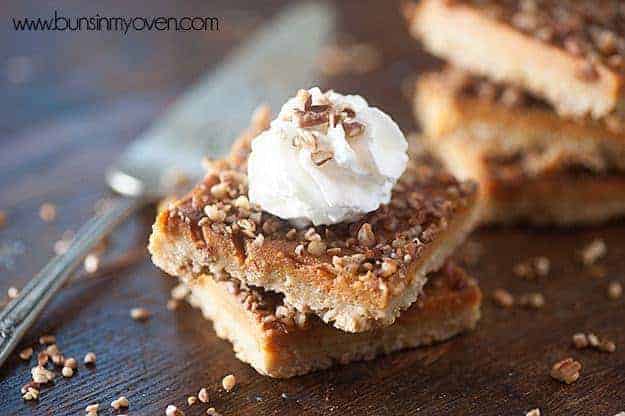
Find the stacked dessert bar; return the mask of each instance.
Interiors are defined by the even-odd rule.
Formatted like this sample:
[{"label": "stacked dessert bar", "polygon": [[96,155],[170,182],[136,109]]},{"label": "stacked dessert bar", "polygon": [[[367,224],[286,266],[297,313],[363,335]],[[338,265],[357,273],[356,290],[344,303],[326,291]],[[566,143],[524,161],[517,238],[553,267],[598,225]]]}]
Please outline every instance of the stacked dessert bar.
[{"label": "stacked dessert bar", "polygon": [[484,204],[484,222],[508,223],[517,222],[564,225],[601,222],[625,214],[625,5],[622,1],[596,0],[424,0],[406,5],[405,14],[412,34],[421,41],[429,52],[447,61],[450,66],[439,72],[427,74],[419,79],[414,100],[415,113],[424,131],[428,148],[459,178],[475,178],[479,182]]},{"label": "stacked dessert bar", "polygon": [[296,228],[287,221],[263,211],[248,200],[247,162],[253,138],[269,127],[269,115],[266,109],[255,114],[251,127],[234,144],[228,158],[208,164],[206,177],[187,195],[159,213],[150,238],[149,249],[155,264],[169,274],[178,277],[191,291],[190,302],[212,321],[217,335],[231,342],[238,358],[250,364],[260,373],[274,377],[289,377],[328,367],[333,364],[372,358],[377,355],[443,340],[474,327],[479,317],[481,294],[474,280],[447,259],[474,225],[478,217],[476,185],[471,181],[460,182],[420,152],[412,152],[408,167],[393,189],[391,201],[354,222]]}]

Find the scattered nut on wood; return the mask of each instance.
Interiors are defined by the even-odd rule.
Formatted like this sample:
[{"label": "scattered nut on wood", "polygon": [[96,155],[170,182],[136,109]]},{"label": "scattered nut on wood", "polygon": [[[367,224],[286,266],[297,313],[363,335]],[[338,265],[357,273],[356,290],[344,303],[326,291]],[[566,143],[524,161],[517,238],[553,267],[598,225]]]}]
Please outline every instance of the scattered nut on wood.
[{"label": "scattered nut on wood", "polygon": [[531,410],[527,412],[526,411],[526,416],[541,416],[541,413],[539,408],[536,408]]},{"label": "scattered nut on wood", "polygon": [[31,347],[27,347],[19,352],[19,357],[23,360],[28,360],[32,357],[33,353],[33,348]]},{"label": "scattered nut on wood", "polygon": [[22,398],[27,401],[34,400],[38,400],[40,392],[38,388],[32,387],[28,387],[24,386],[27,388],[22,388]]},{"label": "scattered nut on wood", "polygon": [[46,202],[41,205],[39,211],[39,215],[41,219],[45,222],[51,222],[55,220],[56,216],[56,207],[54,204]]},{"label": "scattered nut on wood", "polygon": [[56,339],[55,336],[51,335],[44,335],[39,338],[39,343],[42,345],[49,345],[54,344],[56,343]]},{"label": "scattered nut on wood", "polygon": [[538,309],[542,308],[545,304],[545,299],[543,294],[535,292],[524,294],[519,297],[519,305],[525,307],[534,309]]},{"label": "scattered nut on wood", "polygon": [[62,369],[62,373],[63,377],[68,378],[72,377],[74,374],[74,372],[72,368],[68,367],[63,367]]},{"label": "scattered nut on wood", "polygon": [[622,297],[623,291],[623,287],[621,283],[616,281],[612,282],[608,285],[607,293],[608,297],[608,298],[612,300],[616,300]]},{"label": "scattered nut on wood", "polygon": [[228,392],[232,390],[236,385],[236,379],[234,375],[230,374],[231,375],[226,375],[222,380],[222,385],[224,389]]},{"label": "scattered nut on wood", "polygon": [[10,299],[14,299],[19,295],[19,291],[17,288],[13,287],[9,287],[7,291],[7,295],[9,298]]},{"label": "scattered nut on wood", "polygon": [[604,257],[607,252],[607,246],[603,240],[599,239],[595,239],[581,250],[581,259],[583,264],[587,266],[593,265],[599,260]]},{"label": "scattered nut on wood", "polygon": [[583,333],[577,333],[573,335],[572,339],[574,347],[578,349],[583,349],[588,347],[589,345],[588,337]]},{"label": "scattered nut on wood", "polygon": [[99,404],[97,403],[89,405],[85,408],[85,410],[88,415],[96,415],[98,412],[99,408]]},{"label": "scattered nut on wood", "polygon": [[184,416],[184,412],[173,405],[168,405],[165,411],[165,415],[168,416]]},{"label": "scattered nut on wood", "polygon": [[141,307],[135,307],[137,308],[132,308],[130,312],[130,315],[132,319],[140,321],[144,321],[148,319],[151,315],[150,311],[145,308]]},{"label": "scattered nut on wood", "polygon": [[198,393],[198,398],[202,403],[206,403],[209,401],[209,397],[208,392],[206,388],[202,388]]},{"label": "scattered nut on wood", "polygon": [[44,384],[48,383],[48,382],[53,380],[55,376],[53,372],[47,369],[42,366],[36,366],[31,369],[31,373],[32,379],[35,383]]},{"label": "scattered nut on wood", "polygon": [[71,357],[67,358],[66,358],[64,362],[64,366],[75,370],[77,367],[77,362],[75,358]]},{"label": "scattered nut on wood", "polygon": [[85,356],[83,362],[88,365],[92,365],[95,364],[96,360],[96,354],[92,352],[88,352]]},{"label": "scattered nut on wood", "polygon": [[555,363],[552,368],[550,373],[551,377],[564,383],[569,384],[573,383],[580,377],[580,373],[582,366],[580,362],[569,357]]},{"label": "scattered nut on wood", "polygon": [[125,408],[129,407],[129,400],[124,396],[120,396],[120,397],[111,402],[111,407],[116,410],[120,409],[121,408]]},{"label": "scattered nut on wood", "polygon": [[515,300],[512,294],[505,289],[499,288],[494,291],[492,295],[495,304],[503,308],[510,308],[515,305]]},{"label": "scattered nut on wood", "polygon": [[94,273],[98,270],[99,266],[99,257],[92,253],[86,256],[84,260],[84,268],[87,273],[92,274]]}]

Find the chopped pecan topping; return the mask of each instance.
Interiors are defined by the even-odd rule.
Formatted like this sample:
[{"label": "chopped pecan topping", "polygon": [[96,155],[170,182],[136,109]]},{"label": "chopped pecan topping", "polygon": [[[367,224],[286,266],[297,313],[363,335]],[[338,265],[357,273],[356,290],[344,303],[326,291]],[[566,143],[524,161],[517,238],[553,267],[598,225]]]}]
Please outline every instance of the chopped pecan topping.
[{"label": "chopped pecan topping", "polygon": [[297,93],[296,97],[299,102],[301,110],[303,111],[307,111],[311,108],[312,104],[312,97],[310,93],[306,90],[302,89],[300,89]]},{"label": "chopped pecan topping", "polygon": [[302,111],[296,109],[293,113],[294,118],[297,123],[299,127],[306,128],[324,124],[329,122],[329,116],[328,112],[322,112]]},{"label": "chopped pecan topping", "polygon": [[317,166],[321,166],[333,158],[333,156],[334,156],[332,152],[328,151],[318,150],[320,151],[312,152],[311,155],[311,159],[313,163]]},{"label": "chopped pecan topping", "polygon": [[343,121],[342,124],[344,130],[347,137],[349,137],[349,138],[358,136],[364,133],[365,129],[365,125],[357,121]]}]

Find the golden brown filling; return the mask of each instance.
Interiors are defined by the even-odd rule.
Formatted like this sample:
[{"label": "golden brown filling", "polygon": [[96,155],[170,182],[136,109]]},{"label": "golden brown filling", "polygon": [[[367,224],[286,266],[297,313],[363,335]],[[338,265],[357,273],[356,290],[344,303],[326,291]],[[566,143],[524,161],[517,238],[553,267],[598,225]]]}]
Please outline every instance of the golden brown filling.
[{"label": "golden brown filling", "polygon": [[399,290],[408,274],[409,266],[420,257],[426,246],[445,230],[456,213],[468,205],[470,200],[476,193],[476,184],[470,181],[460,182],[448,173],[432,166],[431,160],[417,154],[411,159],[405,172],[396,185],[390,202],[356,222],[295,229],[289,222],[264,212],[247,199],[247,177],[240,169],[239,160],[243,165],[246,146],[234,146],[233,160],[215,164],[202,182],[186,197],[169,210],[169,226],[175,229],[181,222],[190,226],[195,239],[202,243],[211,241],[207,233],[219,234],[236,243],[244,256],[248,243],[260,248],[269,242],[281,248],[287,255],[303,264],[310,262],[312,257],[317,258],[329,273],[354,276],[365,285],[377,288],[388,284],[390,288]]}]

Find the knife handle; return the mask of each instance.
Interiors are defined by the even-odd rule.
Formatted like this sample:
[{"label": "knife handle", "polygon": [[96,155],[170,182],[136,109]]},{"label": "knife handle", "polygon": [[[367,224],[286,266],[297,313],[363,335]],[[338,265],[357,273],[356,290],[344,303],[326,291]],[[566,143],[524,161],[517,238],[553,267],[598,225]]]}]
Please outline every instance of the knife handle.
[{"label": "knife handle", "polygon": [[0,368],[10,354],[50,300],[63,285],[79,263],[93,248],[100,241],[133,212],[145,203],[141,198],[119,198],[110,208],[100,215],[94,216],[79,229],[66,253],[56,256],[23,288],[18,297],[11,301],[0,314]]}]

